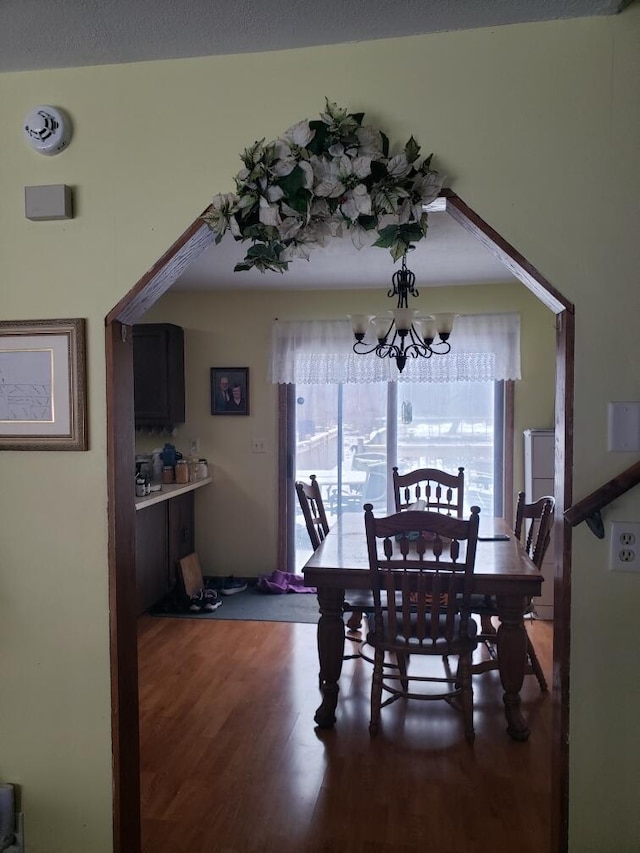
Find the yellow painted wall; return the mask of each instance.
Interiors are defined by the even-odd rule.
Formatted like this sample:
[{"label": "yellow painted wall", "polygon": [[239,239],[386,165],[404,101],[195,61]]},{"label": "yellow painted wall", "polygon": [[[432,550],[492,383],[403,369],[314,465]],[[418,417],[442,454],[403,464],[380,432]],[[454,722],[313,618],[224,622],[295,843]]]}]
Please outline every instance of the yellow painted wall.
[{"label": "yellow painted wall", "polygon": [[[196,543],[204,574],[251,576],[272,572],[277,566],[277,387],[269,382],[267,373],[272,319],[344,318],[348,312],[386,310],[386,289],[347,291],[257,291],[240,289],[208,294],[170,291],[145,316],[142,322],[175,322],[185,329],[186,423],[177,428],[175,437],[138,436],[136,445],[139,452],[147,452],[169,440],[187,455],[191,438],[199,438],[201,453],[209,459],[216,487],[199,491],[196,497],[197,516]],[[512,311],[520,313],[524,378],[516,384],[516,488],[523,488],[522,431],[528,427],[553,427],[555,359],[555,317],[519,283],[508,285],[420,288],[422,309],[438,312],[450,309],[464,314]],[[209,369],[215,366],[248,366],[250,379],[250,415],[245,418],[222,418],[210,416]],[[267,454],[251,453],[252,438],[267,438]],[[249,526],[253,535],[245,535]]]},{"label": "yellow painted wall", "polygon": [[[3,318],[87,317],[90,449],[87,453],[2,452],[0,512],[0,776],[22,785],[30,853],[107,853],[111,848],[111,768],[107,565],[104,316],[207,205],[213,192],[232,189],[241,149],[260,137],[271,138],[302,117],[316,117],[327,95],[385,128],[391,139],[403,143],[412,132],[457,193],[525,256],[577,307],[574,496],[581,498],[636,460],[638,455],[606,452],[606,401],[637,399],[640,242],[638,238],[640,185],[640,6],[636,3],[616,17],[554,22],[266,54],[0,75],[3,133],[0,166],[0,310]],[[570,840],[572,853],[637,852],[639,829],[640,743],[636,737],[640,685],[636,660],[638,576],[608,572],[606,546],[581,525],[574,534],[571,696]],[[68,110],[76,127],[70,147],[56,158],[41,157],[23,143],[21,127],[26,112],[44,102]],[[73,221],[35,223],[24,219],[23,186],[58,183],[74,186],[77,215]],[[605,520],[639,518],[640,490],[634,489],[606,511]]]}]

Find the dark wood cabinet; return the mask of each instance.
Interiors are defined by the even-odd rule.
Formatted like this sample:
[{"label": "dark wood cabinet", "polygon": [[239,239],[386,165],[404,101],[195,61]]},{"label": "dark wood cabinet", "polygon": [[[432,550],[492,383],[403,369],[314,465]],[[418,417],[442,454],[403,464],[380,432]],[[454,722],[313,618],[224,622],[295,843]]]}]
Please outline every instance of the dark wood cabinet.
[{"label": "dark wood cabinet", "polygon": [[169,580],[171,588],[176,584],[178,568],[177,562],[184,557],[194,552],[195,546],[194,518],[195,510],[194,492],[187,492],[168,501],[168,558]]},{"label": "dark wood cabinet", "polygon": [[167,323],[157,324],[137,324],[133,326],[134,398],[135,420],[136,427],[140,426],[161,427],[170,428],[185,421],[184,341],[184,333],[182,328],[176,325]]},{"label": "dark wood cabinet", "polygon": [[141,614],[163,599],[175,586],[177,579],[177,561],[194,551],[195,543],[194,520],[195,509],[194,492],[190,491],[161,502],[139,509],[136,513],[136,566],[137,612]]},{"label": "dark wood cabinet", "polygon": [[135,550],[136,568],[137,612],[141,614],[162,599],[169,589],[168,560],[168,535],[167,514],[168,502],[162,502],[145,508],[136,512],[136,546]]}]

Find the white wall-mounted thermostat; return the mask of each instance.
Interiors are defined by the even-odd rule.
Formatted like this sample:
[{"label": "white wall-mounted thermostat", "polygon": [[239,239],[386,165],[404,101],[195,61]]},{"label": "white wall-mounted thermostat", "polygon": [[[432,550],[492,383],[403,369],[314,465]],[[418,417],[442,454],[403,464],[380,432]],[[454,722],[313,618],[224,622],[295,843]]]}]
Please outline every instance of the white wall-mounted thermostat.
[{"label": "white wall-mounted thermostat", "polygon": [[24,123],[24,131],[25,137],[31,146],[40,153],[46,155],[54,155],[61,152],[68,146],[71,136],[71,122],[59,109],[46,105],[35,107],[27,116]]}]

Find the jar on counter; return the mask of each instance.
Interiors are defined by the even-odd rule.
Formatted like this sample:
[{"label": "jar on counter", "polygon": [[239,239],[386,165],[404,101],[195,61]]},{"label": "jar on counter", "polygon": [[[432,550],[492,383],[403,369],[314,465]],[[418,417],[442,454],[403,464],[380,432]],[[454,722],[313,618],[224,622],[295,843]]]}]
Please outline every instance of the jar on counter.
[{"label": "jar on counter", "polygon": [[175,469],[175,482],[179,484],[185,484],[189,482],[189,466],[187,461],[183,459],[176,462]]},{"label": "jar on counter", "polygon": [[174,468],[171,466],[163,466],[161,473],[161,482],[164,484],[170,484],[174,482]]},{"label": "jar on counter", "polygon": [[199,458],[197,465],[197,479],[204,479],[208,477],[208,464],[207,459]]},{"label": "jar on counter", "polygon": [[190,482],[194,482],[199,479],[197,465],[198,467],[198,462],[197,458],[193,457],[189,457],[187,461],[188,461],[189,473],[189,478]]}]

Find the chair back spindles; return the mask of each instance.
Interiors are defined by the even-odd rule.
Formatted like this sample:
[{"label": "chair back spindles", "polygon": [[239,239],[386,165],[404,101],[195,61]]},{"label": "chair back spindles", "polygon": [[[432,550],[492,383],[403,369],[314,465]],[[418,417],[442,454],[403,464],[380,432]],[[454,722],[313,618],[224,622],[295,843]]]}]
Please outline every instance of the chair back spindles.
[{"label": "chair back spindles", "polygon": [[405,510],[420,502],[424,504],[423,509],[459,518],[463,518],[464,496],[464,467],[458,467],[458,473],[454,474],[434,468],[421,468],[404,474],[400,474],[397,467],[393,467],[393,482],[396,513]]},{"label": "chair back spindles", "polygon": [[519,492],[516,508],[516,518],[514,528],[515,535],[523,544],[526,551],[536,566],[540,569],[550,542],[554,518],[555,498],[549,495],[541,497],[536,502],[526,503],[526,497],[524,492]]},{"label": "chair back spindles", "polygon": [[296,491],[305,522],[312,548],[315,552],[330,530],[319,485],[315,474],[311,474],[309,484],[297,480],[295,484]]},{"label": "chair back spindles", "polygon": [[[516,517],[513,532],[537,568],[541,570],[546,551],[549,545],[554,518],[555,500],[553,496],[545,496],[527,505],[525,492],[519,492],[516,505]],[[473,612],[480,616],[482,627],[480,638],[494,654],[488,659],[472,665],[473,672],[479,674],[497,669],[499,665],[498,658],[495,652],[496,646],[496,632],[491,619],[499,614],[497,603],[494,596],[478,596],[473,605]],[[546,678],[538,659],[531,639],[527,634],[527,650],[528,672],[535,674],[541,689],[545,692],[548,688]],[[526,612],[535,613],[535,608],[530,598]]]},{"label": "chair back spindles", "polygon": [[[472,507],[469,519],[461,519],[437,511],[405,510],[386,517],[374,517],[372,503],[365,505],[365,525],[371,585],[374,603],[374,628],[367,638],[376,651],[372,692],[371,733],[377,732],[381,707],[399,696],[415,699],[448,699],[459,695],[464,715],[465,733],[468,739],[473,739],[473,696],[471,686],[471,657],[475,644],[476,625],[470,618],[470,612],[480,508]],[[408,661],[413,654],[459,657],[458,672],[442,675],[422,675],[408,671]],[[438,691],[417,693],[409,689],[409,682],[436,682],[442,686]],[[385,652],[396,654],[399,673],[393,674],[383,671]],[[384,690],[393,697],[382,703],[381,697]]]}]

